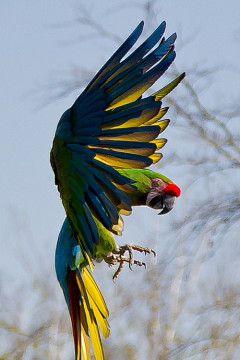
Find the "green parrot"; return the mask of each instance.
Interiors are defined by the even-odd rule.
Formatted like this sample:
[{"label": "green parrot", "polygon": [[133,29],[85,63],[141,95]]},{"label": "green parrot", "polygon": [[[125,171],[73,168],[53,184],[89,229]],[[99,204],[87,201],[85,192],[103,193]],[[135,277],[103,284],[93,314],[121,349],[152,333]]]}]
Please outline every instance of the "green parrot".
[{"label": "green parrot", "polygon": [[[63,290],[68,307],[72,323],[73,335],[75,347],[75,358],[79,360],[81,355],[83,360],[90,360],[89,345],[89,336],[90,336],[96,360],[103,360],[103,352],[99,333],[99,329],[104,337],[108,337],[110,332],[107,320],[108,310],[100,291],[91,274],[86,267],[87,263],[85,259],[78,243],[74,236],[74,233],[66,217],[59,236],[56,250],[55,265],[58,280]],[[146,205],[155,209],[163,209],[161,214],[169,212],[172,208],[176,199],[180,194],[180,188],[164,176],[158,173],[149,170],[139,169],[123,169],[118,171],[125,176],[132,179],[137,189],[136,192],[128,194],[132,206]],[[94,246],[92,259],[104,259],[107,263],[112,264],[120,262],[120,265],[125,261],[123,254],[130,247],[116,245],[113,234],[109,231],[95,218],[99,233],[99,244]],[[141,251],[150,252],[148,248],[143,248],[133,245],[130,246]],[[142,266],[142,263],[134,260],[132,262]],[[120,272],[121,266],[115,274],[116,278]],[[129,257],[127,261],[131,262]]]},{"label": "green parrot", "polygon": [[[155,93],[144,98],[142,96],[162,75],[175,59],[174,45],[176,34],[171,35],[167,40],[163,36],[166,25],[164,21],[149,38],[127,56],[128,52],[135,44],[143,29],[142,21],[133,32],[99,71],[90,83],[74,103],[62,116],[58,124],[50,156],[51,165],[55,175],[55,182],[58,188],[67,217],[60,232],[56,250],[56,272],[66,300],[71,317],[75,347],[75,360],[90,360],[89,337],[90,336],[96,360],[104,359],[99,332],[99,328],[104,337],[109,336],[109,327],[107,322],[108,310],[100,291],[87,267],[88,264],[91,270],[94,259],[104,259],[108,264],[122,263],[124,251],[130,248],[116,246],[113,234],[121,235],[123,228],[122,214],[129,215],[133,206],[146,205],[156,209],[162,209],[161,214],[171,211],[176,198],[180,195],[180,189],[165,176],[143,169],[161,160],[162,154],[157,151],[165,145],[167,139],[158,139],[158,135],[169,125],[169,119],[163,119],[169,108],[163,107],[161,99],[176,87],[184,77],[184,73]],[[148,248],[141,248],[134,245],[132,249],[148,252]],[[129,252],[129,264],[134,263]]]},{"label": "green parrot", "polygon": [[82,255],[91,269],[94,250],[94,245],[99,246],[99,228],[97,221],[109,231],[115,234],[120,234],[122,230],[122,222],[119,212],[126,213],[131,213],[131,203],[129,195],[137,190],[132,179],[117,170],[122,169],[142,169],[161,160],[162,154],[156,152],[165,145],[166,139],[157,139],[158,135],[167,127],[169,120],[161,118],[166,114],[168,108],[162,108],[161,99],[178,85],[185,75],[184,73],[160,90],[149,96],[142,98],[142,94],[153,85],[172,63],[175,58],[174,43],[176,38],[176,34],[171,35],[166,41],[163,35],[166,26],[165,21],[155,30],[151,36],[129,55],[125,56],[135,43],[143,30],[142,21],[133,32],[101,69],[71,107],[62,116],[58,124],[50,156],[51,165],[55,174],[55,182],[58,188],[67,217],[75,238],[80,246]]}]

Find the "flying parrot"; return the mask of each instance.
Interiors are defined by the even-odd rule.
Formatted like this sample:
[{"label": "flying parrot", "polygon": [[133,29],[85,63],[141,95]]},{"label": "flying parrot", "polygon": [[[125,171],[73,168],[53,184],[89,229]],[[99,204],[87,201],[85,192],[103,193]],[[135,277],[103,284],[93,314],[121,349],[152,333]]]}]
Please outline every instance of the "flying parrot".
[{"label": "flying parrot", "polygon": [[[103,352],[99,333],[99,329],[104,337],[108,337],[110,332],[107,320],[108,310],[100,291],[91,274],[86,267],[86,261],[82,253],[81,248],[74,236],[74,233],[66,217],[59,236],[56,251],[55,263],[57,276],[59,282],[63,290],[68,307],[72,323],[73,335],[75,347],[75,356],[76,360],[81,359],[86,360],[90,359],[89,344],[89,336],[90,336],[96,360],[103,360]],[[161,213],[165,213],[171,210],[174,204],[175,200],[180,194],[180,189],[166,177],[153,171],[141,169],[123,169],[118,171],[133,180],[138,191],[128,194],[131,201],[132,206],[139,205],[146,205],[156,209],[163,209]],[[119,253],[119,248],[115,243],[112,233],[105,228],[97,219],[96,221],[99,233],[99,246],[94,245],[93,259],[100,258],[107,259],[110,255]],[[121,263],[123,258],[122,256],[118,258]],[[142,248],[144,252],[147,248]]]},{"label": "flying parrot", "polygon": [[142,21],[133,32],[100,70],[72,106],[62,116],[58,124],[50,156],[51,165],[55,174],[55,182],[58,188],[67,217],[60,233],[56,251],[56,270],[58,279],[62,287],[71,317],[75,346],[76,360],[90,359],[88,338],[90,334],[96,360],[104,359],[98,328],[106,338],[110,334],[107,321],[108,311],[102,296],[91,274],[85,266],[89,265],[92,270],[92,259],[100,257],[106,259],[111,252],[117,254],[119,250],[114,241],[113,234],[120,235],[123,229],[121,214],[130,215],[132,205],[145,205],[162,210],[161,214],[170,211],[180,191],[178,187],[162,175],[154,173],[152,177],[145,168],[159,161],[163,154],[156,152],[165,145],[167,139],[157,139],[158,135],[168,126],[169,120],[163,118],[167,112],[167,107],[162,108],[161,99],[176,87],[184,77],[184,73],[160,90],[144,98],[141,95],[152,86],[167,69],[175,58],[174,45],[176,34],[171,35],[166,41],[163,35],[166,26],[165,21],[154,31],[152,35],[127,57],[128,52],[135,44],[143,29]]},{"label": "flying parrot", "polygon": [[176,38],[176,34],[171,35],[166,41],[163,35],[166,26],[165,21],[155,30],[151,36],[129,55],[125,57],[140,36],[143,29],[142,21],[132,33],[100,70],[71,107],[62,116],[58,124],[50,156],[51,165],[55,174],[55,182],[58,188],[68,220],[86,263],[92,268],[94,245],[98,246],[99,240],[99,231],[95,219],[105,228],[112,233],[120,234],[122,230],[122,221],[119,214],[119,209],[126,214],[131,212],[131,202],[128,195],[137,190],[134,181],[117,171],[117,169],[143,169],[160,160],[163,154],[155,152],[166,144],[166,139],[157,139],[158,135],[167,127],[169,120],[161,120],[169,109],[161,107],[161,99],[178,85],[185,75],[184,73],[160,90],[149,96],[142,98],[142,94],[151,87],[167,69],[175,58],[174,43]]}]

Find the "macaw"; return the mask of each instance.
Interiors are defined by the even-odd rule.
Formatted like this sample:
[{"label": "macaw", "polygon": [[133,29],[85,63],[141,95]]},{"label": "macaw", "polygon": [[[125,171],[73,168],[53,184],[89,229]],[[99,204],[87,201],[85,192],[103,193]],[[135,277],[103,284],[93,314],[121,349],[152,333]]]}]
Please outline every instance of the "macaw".
[{"label": "macaw", "polygon": [[[108,337],[110,332],[107,320],[108,312],[105,302],[90,272],[86,267],[87,264],[80,247],[74,236],[74,233],[66,217],[59,236],[56,251],[55,263],[57,276],[59,282],[63,290],[68,307],[72,323],[73,335],[75,347],[75,359],[80,360],[82,355],[82,360],[86,360],[90,359],[89,350],[89,334],[91,339],[96,360],[103,360],[103,354],[99,332],[99,328],[104,337]],[[163,209],[160,214],[169,212],[172,208],[176,199],[180,194],[180,188],[164,176],[153,171],[141,169],[118,169],[118,172],[133,180],[138,191],[128,194],[131,201],[132,206],[146,205],[155,209]],[[93,259],[97,259],[102,258],[109,263],[113,260],[119,261],[120,265],[124,261],[120,247],[116,244],[112,232],[109,231],[95,218],[99,233],[99,242],[98,246],[94,245],[93,255]],[[142,251],[147,251],[147,248],[142,248],[136,247]],[[121,254],[120,258],[112,257],[117,254]],[[115,278],[120,273],[118,269]],[[141,265],[141,262],[135,262],[136,264]]]},{"label": "macaw", "polygon": [[107,230],[116,234],[120,234],[122,230],[122,221],[118,210],[125,214],[131,212],[131,202],[128,196],[137,190],[132,179],[117,171],[119,169],[143,169],[160,160],[163,154],[155,152],[166,144],[166,139],[157,139],[158,135],[167,127],[169,120],[161,120],[169,109],[161,107],[161,99],[176,87],[184,77],[184,73],[160,90],[147,97],[142,98],[142,94],[166,71],[175,58],[174,43],[176,38],[176,34],[171,35],[166,41],[163,35],[166,26],[165,21],[155,30],[151,36],[129,55],[125,56],[135,43],[141,34],[144,25],[142,21],[132,33],[100,70],[71,107],[62,116],[58,124],[50,156],[51,165],[55,174],[55,182],[58,188],[67,217],[75,238],[80,246],[82,256],[91,269],[94,250],[94,246],[99,244],[99,228],[97,221]]}]

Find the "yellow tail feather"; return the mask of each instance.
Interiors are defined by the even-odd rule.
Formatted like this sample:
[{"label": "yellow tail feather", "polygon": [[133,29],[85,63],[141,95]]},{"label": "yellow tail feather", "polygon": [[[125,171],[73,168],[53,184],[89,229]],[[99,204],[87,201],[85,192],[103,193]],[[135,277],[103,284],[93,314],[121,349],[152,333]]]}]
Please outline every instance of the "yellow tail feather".
[{"label": "yellow tail feather", "polygon": [[99,310],[97,305],[94,300],[90,297],[89,296],[89,300],[90,306],[92,309],[94,316],[104,338],[105,338],[109,337],[110,333],[109,325],[106,319]]},{"label": "yellow tail feather", "polygon": [[94,316],[92,316],[92,320],[90,314],[91,313],[89,313],[85,298],[83,297],[82,301],[86,316],[86,318],[90,334],[90,336],[96,360],[104,360],[103,353],[101,342],[97,325]]},{"label": "yellow tail feather", "polygon": [[89,341],[87,336],[85,332],[85,330],[82,324],[81,325],[81,350],[82,360],[89,360],[90,358],[90,352]]},{"label": "yellow tail feather", "polygon": [[[99,333],[99,328],[102,334],[105,338],[109,336],[110,332],[108,323],[106,319],[109,313],[106,304],[100,291],[91,274],[88,269],[84,268],[81,273],[83,284],[80,280],[76,273],[76,278],[78,286],[82,296],[81,300],[86,318],[87,326],[89,330],[91,340],[96,360],[102,360],[104,359],[101,341]],[[83,324],[81,324],[81,353],[84,360],[90,360],[87,335],[85,330]]]},{"label": "yellow tail feather", "polygon": [[90,296],[94,300],[102,314],[104,315],[102,316],[108,317],[109,313],[104,299],[98,287],[91,274],[87,268],[84,268],[83,271],[83,279],[85,287],[87,292]]}]

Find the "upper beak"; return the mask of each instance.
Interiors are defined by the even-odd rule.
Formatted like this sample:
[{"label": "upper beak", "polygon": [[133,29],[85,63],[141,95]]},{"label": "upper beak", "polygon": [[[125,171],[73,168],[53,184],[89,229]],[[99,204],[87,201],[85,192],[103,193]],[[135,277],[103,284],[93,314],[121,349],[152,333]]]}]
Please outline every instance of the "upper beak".
[{"label": "upper beak", "polygon": [[162,208],[163,210],[157,215],[162,215],[167,213],[171,211],[176,201],[176,196],[165,193],[165,194],[162,195],[162,201],[163,205]]}]

